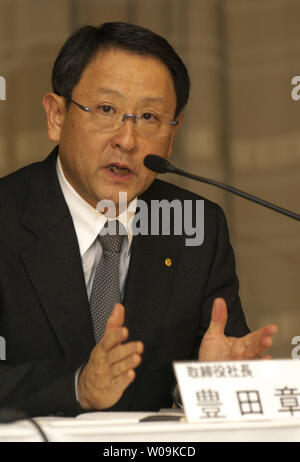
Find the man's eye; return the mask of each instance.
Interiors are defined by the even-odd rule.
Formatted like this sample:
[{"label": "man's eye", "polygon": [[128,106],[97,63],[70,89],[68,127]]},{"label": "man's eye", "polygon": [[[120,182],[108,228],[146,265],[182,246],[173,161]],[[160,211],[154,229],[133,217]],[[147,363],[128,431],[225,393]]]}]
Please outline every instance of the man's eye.
[{"label": "man's eye", "polygon": [[145,121],[152,122],[154,123],[158,121],[158,117],[154,114],[149,112],[146,112],[142,114],[141,118]]},{"label": "man's eye", "polygon": [[115,112],[113,107],[109,105],[99,105],[97,108],[99,112],[99,113],[107,115],[113,115]]}]

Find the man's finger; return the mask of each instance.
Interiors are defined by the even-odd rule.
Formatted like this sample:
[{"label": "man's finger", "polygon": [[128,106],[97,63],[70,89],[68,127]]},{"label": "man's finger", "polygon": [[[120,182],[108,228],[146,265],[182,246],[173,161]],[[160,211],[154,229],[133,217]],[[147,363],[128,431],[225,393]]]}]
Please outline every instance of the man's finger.
[{"label": "man's finger", "polygon": [[99,344],[100,349],[105,352],[107,353],[108,352],[119,345],[127,339],[129,335],[128,329],[124,327],[120,327],[118,328],[106,329],[102,339],[101,340]]},{"label": "man's finger", "polygon": [[121,361],[118,362],[111,366],[110,372],[111,378],[115,378],[122,375],[128,371],[132,369],[134,369],[139,366],[142,360],[141,356],[138,354],[134,354]]},{"label": "man's finger", "polygon": [[213,303],[211,318],[208,330],[210,334],[224,334],[224,332],[227,320],[228,315],[227,312],[227,306],[225,300],[221,298],[216,298]]},{"label": "man's finger", "polygon": [[261,357],[266,350],[272,346],[272,337],[278,330],[276,325],[268,325],[253,332],[244,337],[245,352],[245,356],[250,359],[257,358]]},{"label": "man's finger", "polygon": [[133,369],[129,369],[129,370],[113,379],[112,384],[113,389],[124,392],[125,390],[129,385],[135,378],[136,375],[134,370]]},{"label": "man's finger", "polygon": [[106,324],[106,330],[109,329],[117,327],[121,327],[124,323],[125,317],[125,309],[123,305],[119,303],[118,303],[114,305],[114,308]]},{"label": "man's finger", "polygon": [[[264,343],[265,339],[272,339],[272,336],[276,334],[278,330],[277,326],[275,325],[267,325],[252,332],[248,334],[244,337],[246,346],[250,346],[252,344],[258,344],[262,342]],[[269,340],[265,341],[268,343]]]},{"label": "man's finger", "polygon": [[121,344],[112,349],[108,354],[108,358],[107,356],[108,361],[111,365],[124,359],[127,357],[137,353],[138,354],[142,354],[144,349],[144,344],[140,341],[135,341],[137,342],[132,342],[124,344]]}]

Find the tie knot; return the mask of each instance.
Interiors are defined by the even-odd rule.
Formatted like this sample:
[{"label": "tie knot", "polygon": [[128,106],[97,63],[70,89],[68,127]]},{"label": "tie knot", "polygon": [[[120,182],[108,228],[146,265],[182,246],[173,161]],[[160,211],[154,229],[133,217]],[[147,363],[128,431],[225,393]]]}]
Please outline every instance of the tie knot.
[{"label": "tie knot", "polygon": [[112,221],[107,221],[102,229],[99,234],[99,239],[103,248],[104,253],[105,252],[120,253],[124,237],[128,234],[127,233],[125,227],[117,220],[110,220]]}]

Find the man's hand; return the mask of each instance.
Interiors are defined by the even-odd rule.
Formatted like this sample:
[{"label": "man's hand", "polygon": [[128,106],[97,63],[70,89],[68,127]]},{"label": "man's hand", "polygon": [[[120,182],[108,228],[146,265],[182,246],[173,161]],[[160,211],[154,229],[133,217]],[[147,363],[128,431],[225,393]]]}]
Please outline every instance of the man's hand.
[{"label": "man's hand", "polygon": [[126,344],[122,344],[128,337],[129,333],[127,328],[123,327],[125,310],[122,304],[116,304],[112,313],[107,322],[106,329],[102,339],[93,349],[88,362],[79,375],[77,390],[80,405],[84,410],[95,409],[99,410],[108,408],[114,405],[120,398],[125,390],[135,377],[135,368],[141,363],[141,354],[143,351],[143,346],[142,342],[130,342]]},{"label": "man's hand", "polygon": [[270,359],[270,356],[263,356],[264,352],[272,345],[272,337],[277,331],[276,325],[267,325],[241,338],[227,337],[223,334],[227,320],[227,308],[225,300],[221,298],[214,299],[211,318],[209,327],[204,336],[199,351],[199,361],[219,361],[242,360],[259,359],[257,358]]}]

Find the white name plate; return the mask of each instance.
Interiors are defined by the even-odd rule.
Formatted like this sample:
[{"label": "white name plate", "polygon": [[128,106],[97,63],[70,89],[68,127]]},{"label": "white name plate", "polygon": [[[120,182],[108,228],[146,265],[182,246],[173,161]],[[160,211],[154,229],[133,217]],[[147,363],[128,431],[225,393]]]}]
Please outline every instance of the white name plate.
[{"label": "white name plate", "polygon": [[173,363],[174,369],[182,399],[186,417],[188,422],[229,421],[264,420],[290,418],[300,418],[300,361],[294,360],[252,360],[250,361],[215,362],[201,362],[197,361]]}]

